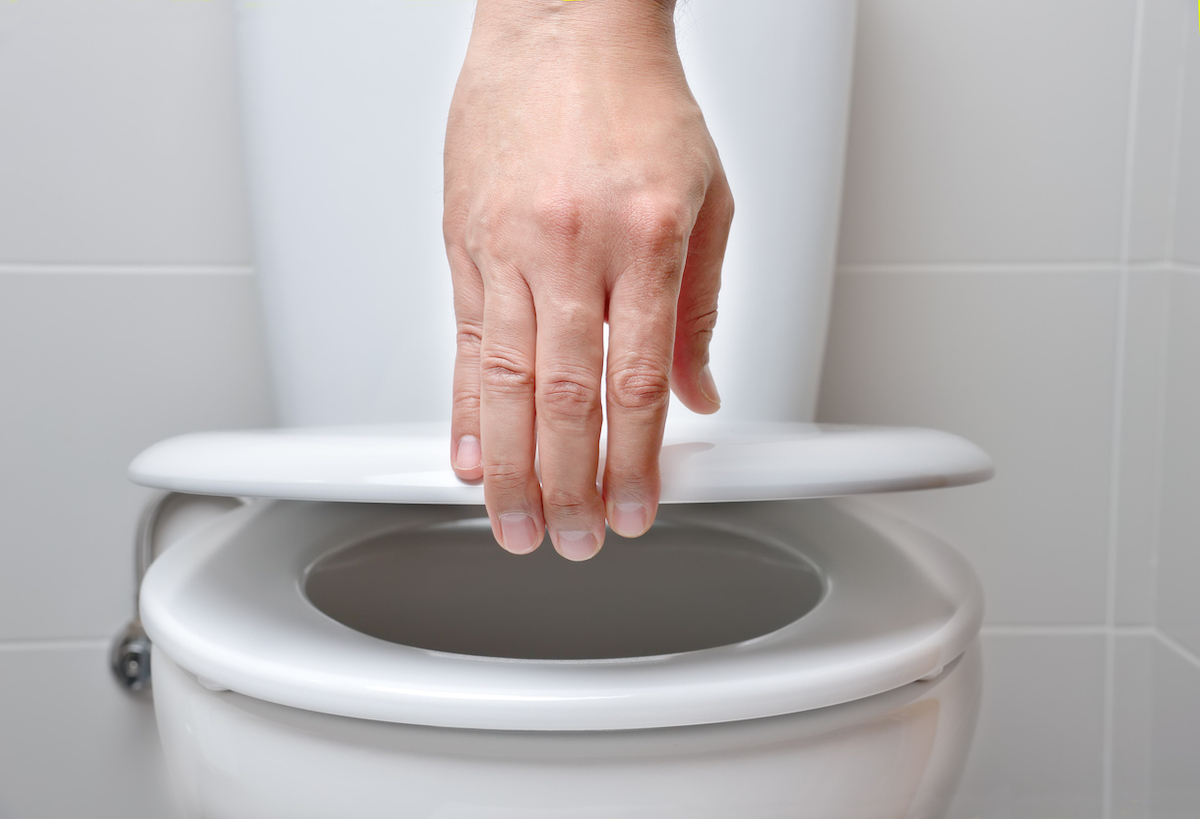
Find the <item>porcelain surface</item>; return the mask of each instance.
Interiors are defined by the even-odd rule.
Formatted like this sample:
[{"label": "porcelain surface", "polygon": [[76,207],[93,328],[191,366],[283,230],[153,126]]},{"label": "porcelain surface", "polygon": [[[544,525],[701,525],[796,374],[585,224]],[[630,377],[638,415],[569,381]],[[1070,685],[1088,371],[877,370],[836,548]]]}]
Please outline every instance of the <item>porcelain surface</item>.
[{"label": "porcelain surface", "polygon": [[[537,622],[559,619],[589,603],[581,594],[555,601],[531,559],[498,553],[478,508],[260,501],[218,519],[172,546],[152,565],[142,588],[142,618],[157,650],[211,685],[291,707],[372,720],[473,729],[561,731],[634,729],[752,719],[825,707],[887,691],[941,671],[974,638],[982,618],[982,593],[973,571],[954,549],[925,533],[856,499],[682,506],[661,509],[660,524],[713,532],[689,561],[688,542],[611,539],[595,560],[569,566],[584,584],[596,583],[595,611],[580,621],[578,639],[592,654],[554,654],[572,641]],[[417,605],[429,618],[422,647],[398,644],[340,623],[314,605],[305,588],[314,566],[386,534],[401,552],[436,534],[436,548],[424,550],[427,560],[440,560],[459,538],[461,549],[506,558],[505,571],[448,573],[449,583],[413,564],[394,578],[396,595],[439,587],[462,616],[439,619],[432,604]],[[748,623],[724,645],[687,643],[702,627],[652,633],[650,644],[637,642],[680,606],[672,591],[733,612],[740,607],[768,610],[796,595],[807,601],[797,609]],[[703,548],[765,563],[768,575],[793,573],[794,578],[767,588],[734,569],[701,573]],[[498,657],[466,654],[456,633],[484,629],[496,634]],[[533,628],[538,659],[519,659],[506,632]],[[608,614],[638,597],[637,584],[662,590],[642,597],[644,614],[630,619]],[[505,583],[518,604],[507,609],[487,604],[485,589]],[[523,607],[541,615],[517,621]],[[466,553],[456,566],[476,565]],[[358,595],[353,577],[344,594]]]},{"label": "porcelain surface", "polygon": [[[992,477],[992,462],[977,446],[951,433],[917,428],[750,422],[728,424],[687,420],[669,423],[661,456],[663,504],[795,499],[946,487],[978,482]],[[162,441],[143,452],[129,468],[133,481],[148,486],[188,493],[292,499],[425,504],[483,504],[483,487],[460,481],[449,467],[449,430],[445,424],[402,424],[388,426],[263,430],[196,433]]]},{"label": "porcelain surface", "polygon": [[[444,138],[447,113],[470,36],[474,6],[469,0],[291,0],[280,2],[237,0],[238,60],[256,260],[281,421],[288,427],[449,419],[456,332],[442,227]],[[731,0],[689,0],[676,6],[676,36],[689,83],[734,188],[738,212],[726,246],[719,324],[711,345],[712,366],[723,397],[722,415],[743,420],[813,420],[833,280],[856,25],[855,0],[756,0],[753,14]]]},{"label": "porcelain surface", "polygon": [[677,819],[940,819],[961,775],[978,713],[981,678],[978,645],[974,644],[939,677],[843,705],[769,719],[638,731],[539,732],[467,731],[350,719],[279,706],[230,692],[211,692],[167,659],[156,665],[155,703],[170,769],[190,815],[222,819],[316,819],[352,815],[357,819]]}]

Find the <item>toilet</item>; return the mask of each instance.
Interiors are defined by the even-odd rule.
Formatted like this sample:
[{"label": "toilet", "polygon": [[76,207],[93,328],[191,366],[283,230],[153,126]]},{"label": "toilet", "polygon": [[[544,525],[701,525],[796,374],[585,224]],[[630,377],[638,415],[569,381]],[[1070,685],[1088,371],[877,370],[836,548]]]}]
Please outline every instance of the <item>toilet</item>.
[{"label": "toilet", "polygon": [[979,708],[982,592],[973,570],[952,545],[882,509],[871,498],[879,493],[960,486],[990,478],[992,463],[973,443],[939,430],[812,424],[832,278],[855,24],[851,0],[761,0],[750,15],[728,0],[680,1],[676,25],[685,64],[739,201],[711,362],[726,400],[719,414],[705,419],[672,407],[662,452],[663,494],[657,522],[642,539],[607,538],[597,558],[576,565],[544,546],[527,557],[505,553],[493,541],[480,487],[461,483],[448,467],[448,428],[453,322],[440,234],[441,132],[474,5],[466,0],[243,0],[236,9],[259,275],[283,428],[187,434],[149,447],[129,467],[133,481],[159,490],[142,523],[142,545],[152,562],[140,586],[140,617],[153,644],[153,700],[168,766],[185,812],[199,818],[427,817],[441,819],[697,819],[943,817],[962,769]]}]

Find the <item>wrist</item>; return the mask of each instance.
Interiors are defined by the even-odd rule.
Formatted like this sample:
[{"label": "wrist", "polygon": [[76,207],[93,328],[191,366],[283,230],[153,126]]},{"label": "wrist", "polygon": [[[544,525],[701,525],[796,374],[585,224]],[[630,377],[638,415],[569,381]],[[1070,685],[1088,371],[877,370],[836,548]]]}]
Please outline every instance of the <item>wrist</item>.
[{"label": "wrist", "polygon": [[558,47],[585,45],[594,50],[641,51],[651,52],[666,50],[675,55],[674,9],[676,0],[477,0],[472,38],[491,40],[502,47],[518,48],[524,45],[543,47],[548,43]]}]

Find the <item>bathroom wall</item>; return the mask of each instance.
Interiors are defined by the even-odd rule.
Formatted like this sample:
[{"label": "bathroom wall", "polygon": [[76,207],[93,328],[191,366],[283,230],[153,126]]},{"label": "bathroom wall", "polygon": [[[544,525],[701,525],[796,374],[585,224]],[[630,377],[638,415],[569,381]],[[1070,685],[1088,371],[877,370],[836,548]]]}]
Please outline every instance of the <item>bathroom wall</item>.
[{"label": "bathroom wall", "polygon": [[[863,0],[838,286],[821,413],[824,420],[938,425],[975,439],[997,458],[998,478],[986,486],[889,498],[888,505],[957,542],[977,565],[989,597],[986,706],[953,819],[1200,816],[1193,779],[1200,738],[1200,497],[1200,149],[1200,38],[1192,0]],[[130,613],[131,534],[143,493],[124,482],[123,467],[142,446],[185,429],[271,424],[273,417],[253,285],[234,91],[228,0],[12,0],[0,6],[0,531],[0,817],[168,817],[149,705],[116,689],[103,658]]]},{"label": "bathroom wall", "polygon": [[202,428],[271,424],[274,418],[255,301],[226,2],[153,0],[14,0],[0,3],[0,818],[68,817],[169,817],[150,703],[118,690],[105,661],[110,640],[132,615],[132,532],[145,493],[126,483],[123,469],[138,450],[165,436]]},{"label": "bathroom wall", "polygon": [[1194,762],[1200,755],[1200,503],[1200,81],[1200,32],[1192,0],[863,0],[839,272],[820,414],[827,421],[917,424],[952,429],[982,444],[997,460],[997,478],[986,486],[886,498],[890,508],[943,534],[967,552],[981,574],[987,597],[985,711],[953,817],[1196,817],[1200,812]]}]

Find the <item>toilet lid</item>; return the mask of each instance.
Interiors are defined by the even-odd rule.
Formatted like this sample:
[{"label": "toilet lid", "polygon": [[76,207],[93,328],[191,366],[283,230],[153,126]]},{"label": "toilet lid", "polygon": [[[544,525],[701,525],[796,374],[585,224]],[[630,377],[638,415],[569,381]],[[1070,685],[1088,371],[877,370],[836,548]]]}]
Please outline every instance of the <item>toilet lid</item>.
[{"label": "toilet lid", "polygon": [[[801,423],[721,423],[701,421],[668,425],[662,452],[662,503],[700,503],[764,500],[788,500],[946,487],[981,482],[993,474],[992,462],[980,448],[955,434],[922,428],[851,426]],[[176,492],[243,497],[378,503],[482,505],[483,486],[460,481],[449,467],[449,431],[447,425],[409,424],[381,426],[276,429],[196,433],[169,439],[144,450],[129,467],[135,483]]]}]

